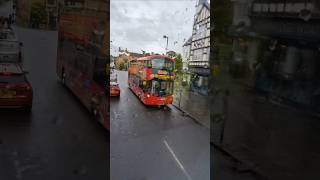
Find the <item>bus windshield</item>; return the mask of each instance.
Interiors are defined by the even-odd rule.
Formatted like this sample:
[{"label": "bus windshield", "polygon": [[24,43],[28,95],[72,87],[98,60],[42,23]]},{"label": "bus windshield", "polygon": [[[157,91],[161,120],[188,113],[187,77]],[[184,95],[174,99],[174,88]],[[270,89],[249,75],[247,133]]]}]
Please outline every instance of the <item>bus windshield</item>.
[{"label": "bus windshield", "polygon": [[157,69],[172,70],[173,70],[173,65],[174,65],[172,61],[164,59],[152,59],[152,68]]},{"label": "bus windshield", "polygon": [[146,87],[145,90],[151,94],[155,96],[168,96],[173,94],[173,88],[174,84],[172,80],[151,80],[146,83]]}]

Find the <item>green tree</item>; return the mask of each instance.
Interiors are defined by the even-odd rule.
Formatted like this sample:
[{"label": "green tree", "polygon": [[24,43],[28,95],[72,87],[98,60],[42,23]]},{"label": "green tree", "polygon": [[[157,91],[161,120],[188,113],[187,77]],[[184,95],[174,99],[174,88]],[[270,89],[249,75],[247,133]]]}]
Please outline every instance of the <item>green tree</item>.
[{"label": "green tree", "polygon": [[182,71],[183,63],[182,62],[182,58],[181,54],[179,54],[177,53],[175,57],[175,70],[179,73],[183,72]]},{"label": "green tree", "polygon": [[227,36],[226,32],[226,28],[232,24],[233,10],[233,3],[230,1],[232,0],[214,0],[213,12],[214,26],[213,33],[214,41],[218,43],[218,42],[229,41],[229,39]]},{"label": "green tree", "polygon": [[30,20],[33,27],[38,27],[42,24],[47,24],[47,15],[46,8],[44,4],[40,2],[34,2],[31,7]]},{"label": "green tree", "polygon": [[123,70],[125,66],[124,62],[120,62],[122,63],[119,63],[119,70]]}]

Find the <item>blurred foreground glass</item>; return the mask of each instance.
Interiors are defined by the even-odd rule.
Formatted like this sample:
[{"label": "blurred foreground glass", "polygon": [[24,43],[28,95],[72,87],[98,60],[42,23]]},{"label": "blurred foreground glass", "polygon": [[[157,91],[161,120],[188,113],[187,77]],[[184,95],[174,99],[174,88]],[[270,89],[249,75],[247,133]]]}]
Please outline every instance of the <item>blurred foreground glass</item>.
[{"label": "blurred foreground glass", "polygon": [[[317,60],[320,56],[319,46],[320,38],[319,3],[315,1],[274,0],[234,1],[226,1],[216,0],[213,5],[215,15],[213,71],[214,77],[212,82],[214,87],[211,113],[211,140],[214,144],[217,151],[222,151],[243,163],[239,165],[230,165],[229,168],[235,167],[238,171],[250,171],[259,176],[274,179],[313,179],[320,176],[317,170],[320,151],[318,140],[320,136],[319,112],[320,108],[319,98],[320,80],[319,82],[320,65]],[[218,170],[223,166],[221,158],[213,161],[213,177],[223,179],[225,175]],[[240,173],[232,172],[241,177]]]}]

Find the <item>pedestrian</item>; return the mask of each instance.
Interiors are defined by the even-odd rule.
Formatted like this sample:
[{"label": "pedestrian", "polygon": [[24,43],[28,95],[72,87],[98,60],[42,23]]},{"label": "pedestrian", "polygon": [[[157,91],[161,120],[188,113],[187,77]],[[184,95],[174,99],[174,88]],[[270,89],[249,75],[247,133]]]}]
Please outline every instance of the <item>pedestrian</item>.
[{"label": "pedestrian", "polygon": [[10,28],[9,18],[5,17],[7,18],[4,18],[4,28],[8,28],[6,29]]},{"label": "pedestrian", "polygon": [[0,20],[0,27],[1,29],[4,28],[4,19],[1,15]]},{"label": "pedestrian", "polygon": [[8,21],[11,26],[12,23],[12,14],[9,14],[9,16]]},{"label": "pedestrian", "polygon": [[15,13],[12,13],[12,24],[15,23]]}]

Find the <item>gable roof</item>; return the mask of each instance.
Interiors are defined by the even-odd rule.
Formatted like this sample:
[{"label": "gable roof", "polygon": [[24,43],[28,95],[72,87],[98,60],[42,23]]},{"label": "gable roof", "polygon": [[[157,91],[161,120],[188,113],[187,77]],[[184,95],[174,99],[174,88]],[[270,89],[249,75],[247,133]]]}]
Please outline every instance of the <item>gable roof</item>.
[{"label": "gable roof", "polygon": [[192,36],[182,45],[185,46],[191,45],[192,41]]},{"label": "gable roof", "polygon": [[206,8],[210,9],[210,5],[208,1],[209,0],[199,0],[199,2],[198,6],[203,5],[203,7],[208,7]]}]

